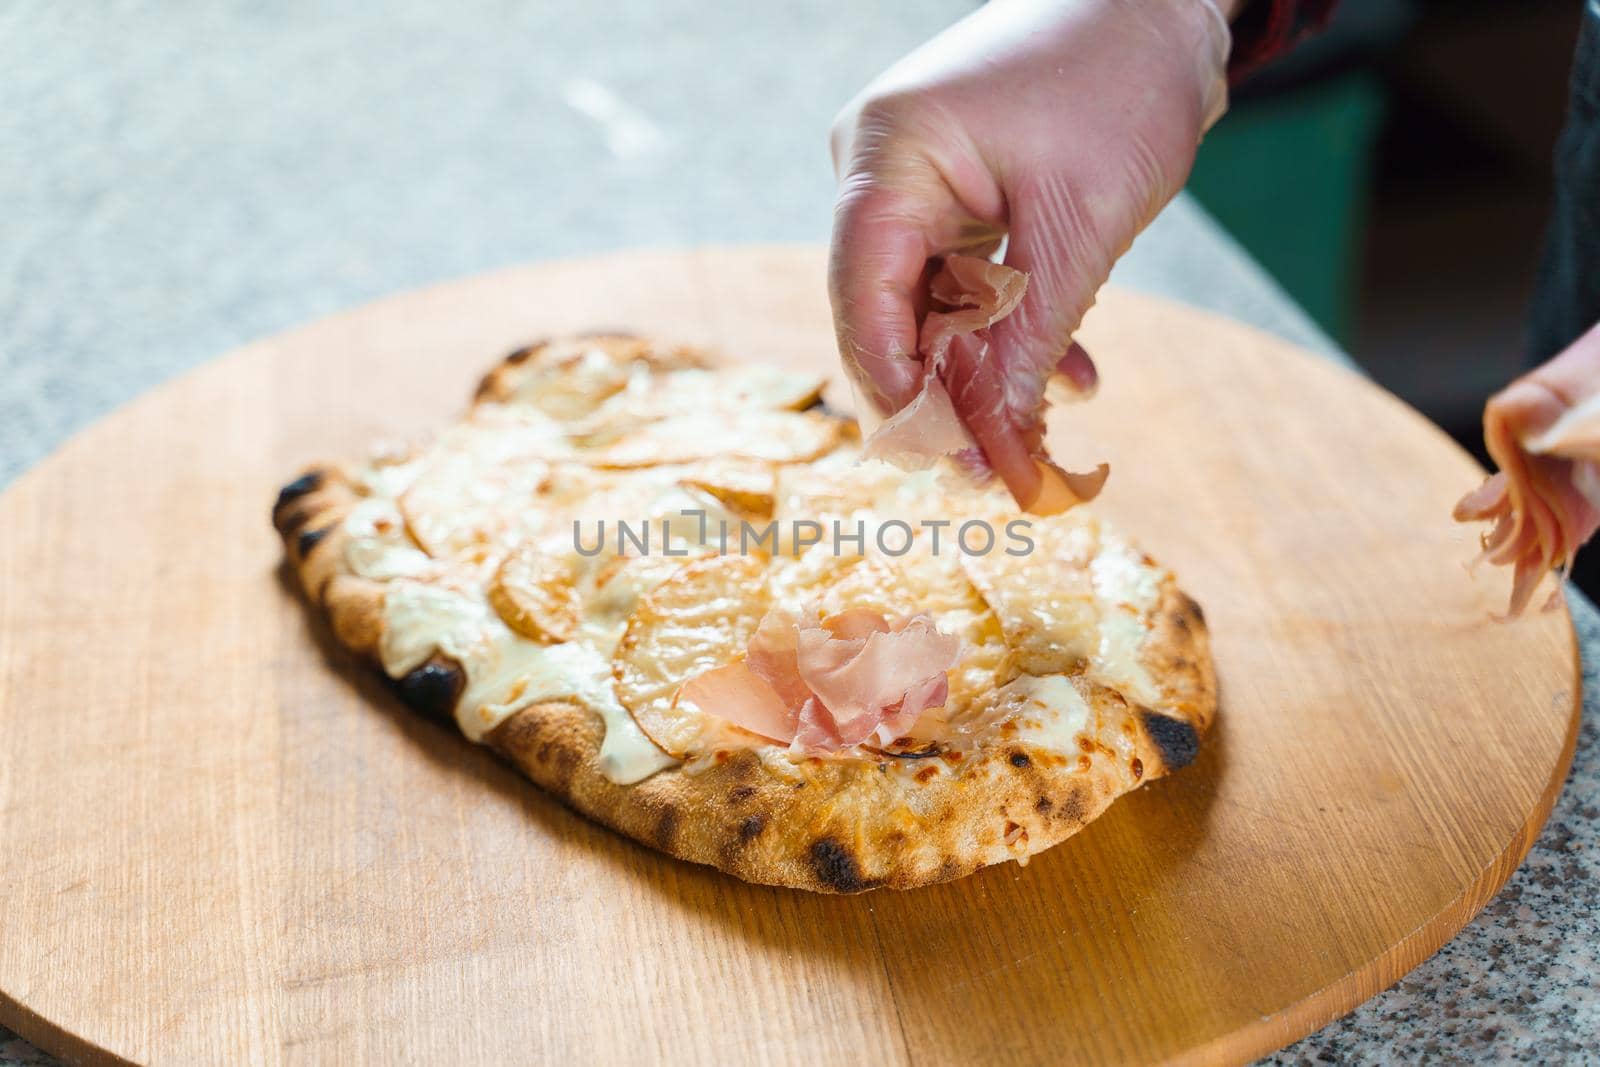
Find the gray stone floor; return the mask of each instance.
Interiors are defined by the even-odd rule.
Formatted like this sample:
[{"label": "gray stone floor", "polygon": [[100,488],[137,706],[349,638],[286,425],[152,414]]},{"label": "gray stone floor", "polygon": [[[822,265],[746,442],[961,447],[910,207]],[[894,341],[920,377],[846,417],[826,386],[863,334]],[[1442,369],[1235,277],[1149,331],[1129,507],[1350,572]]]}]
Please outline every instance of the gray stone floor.
[{"label": "gray stone floor", "polygon": [[[165,4],[140,0],[83,5],[13,0],[0,9],[0,486],[41,458],[71,433],[146,388],[248,339],[385,293],[501,265],[630,245],[825,238],[833,186],[824,136],[835,109],[882,66],[968,9],[952,0],[770,5],[634,0],[606,6],[409,0],[383,4]],[[1535,1060],[1590,1053],[1600,1009],[1592,973],[1596,930],[1597,744],[1586,727],[1570,786],[1530,860],[1483,915],[1432,960],[1359,1011],[1279,1055],[1278,1061],[1410,1062],[1420,1057]],[[1119,266],[1118,280],[1223,311],[1334,355],[1332,347],[1191,202],[1178,201]],[[55,1061],[0,1029],[0,1067]],[[1600,621],[1586,604],[1578,606],[1587,651],[1600,647]]]}]

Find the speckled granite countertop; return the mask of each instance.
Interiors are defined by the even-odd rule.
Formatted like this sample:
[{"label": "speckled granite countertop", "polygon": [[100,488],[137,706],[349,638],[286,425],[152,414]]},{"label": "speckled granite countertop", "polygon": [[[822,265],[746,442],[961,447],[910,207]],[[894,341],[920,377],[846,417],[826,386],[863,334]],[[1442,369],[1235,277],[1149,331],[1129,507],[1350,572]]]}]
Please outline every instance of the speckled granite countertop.
[{"label": "speckled granite countertop", "polygon": [[[832,206],[825,131],[836,107],[887,62],[968,9],[955,0],[881,0],[806,10],[797,5],[722,8],[699,0],[630,0],[593,16],[581,5],[524,5],[486,0],[348,5],[166,5],[140,0],[86,6],[17,0],[0,7],[0,324],[0,486],[81,427],[142,390],[244,341],[382,294],[501,265],[630,245],[823,239]],[[1532,855],[1483,914],[1433,958],[1358,1011],[1274,1057],[1273,1062],[1547,1061],[1600,1058],[1600,995],[1596,995],[1600,750],[1593,724],[1600,615],[1583,602],[1574,606],[1585,655],[1586,721],[1569,783]],[[1335,350],[1195,206],[1180,199],[1119,266],[1120,282],[1216,309],[1337,357]],[[0,1029],[0,1067],[55,1061]]]}]

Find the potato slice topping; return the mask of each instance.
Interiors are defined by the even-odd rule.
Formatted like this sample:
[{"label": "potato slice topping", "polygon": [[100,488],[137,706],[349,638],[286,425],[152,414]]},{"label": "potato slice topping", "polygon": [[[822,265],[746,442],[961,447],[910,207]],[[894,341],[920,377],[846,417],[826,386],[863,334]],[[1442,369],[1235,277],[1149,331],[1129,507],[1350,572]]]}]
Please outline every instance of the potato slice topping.
[{"label": "potato slice topping", "polygon": [[733,742],[741,732],[730,724],[677,703],[677,692],[685,681],[742,656],[767,606],[761,560],[744,556],[717,556],[687,564],[640,600],[619,643],[613,666],[618,698],[644,732],[667,753],[680,758],[709,750],[723,737]]},{"label": "potato slice topping", "polygon": [[769,518],[773,515],[776,474],[772,464],[759,461],[730,460],[706,464],[680,480],[682,486],[704,492],[738,515],[748,518]]},{"label": "potato slice topping", "polygon": [[687,349],[659,345],[643,339],[621,335],[598,334],[536,343],[515,352],[487,375],[480,386],[478,400],[492,404],[527,405],[559,420],[583,419],[635,382],[650,382],[651,374],[700,367],[700,356]]},{"label": "potato slice topping", "polygon": [[[1089,567],[1099,548],[1099,530],[1094,521],[1081,511],[1034,521],[1028,529],[1035,546],[1030,554],[1015,556],[1002,551],[963,557],[962,564],[973,585],[1001,622],[1014,670],[1036,675],[1082,672],[1098,650],[1100,611]],[[1049,573],[1049,581],[1040,583],[1039,573]]]},{"label": "potato slice topping", "polygon": [[504,622],[516,632],[532,640],[547,643],[566,642],[577,633],[581,620],[581,605],[571,558],[543,551],[537,544],[525,543],[510,553],[501,564],[489,587],[488,599]]},{"label": "potato slice topping", "polygon": [[804,411],[818,402],[826,382],[813,374],[793,372],[768,365],[746,364],[713,371],[689,369],[638,380],[639,384],[607,400],[595,416],[600,419],[623,417],[630,419],[675,417],[680,415],[705,416],[708,412],[777,411]]},{"label": "potato slice topping", "polygon": [[675,416],[645,424],[598,451],[595,461],[601,467],[628,468],[677,463],[691,463],[723,457],[782,463],[797,463],[812,460],[835,448],[843,438],[843,421],[814,412],[764,411],[720,412],[713,420],[702,414]]}]

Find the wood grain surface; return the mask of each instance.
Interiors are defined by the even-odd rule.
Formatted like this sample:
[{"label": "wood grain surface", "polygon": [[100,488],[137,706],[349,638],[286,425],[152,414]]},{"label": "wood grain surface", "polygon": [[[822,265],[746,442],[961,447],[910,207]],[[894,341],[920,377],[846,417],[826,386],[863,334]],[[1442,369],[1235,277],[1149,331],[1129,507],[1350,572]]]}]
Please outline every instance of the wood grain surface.
[{"label": "wood grain surface", "polygon": [[521,341],[566,329],[619,326],[717,346],[736,357],[826,368],[834,361],[819,249],[760,248],[626,254],[520,268],[397,297],[251,345],[141,398],[73,440],[0,497],[0,1022],[72,1058],[184,1064],[308,1062],[877,1063],[1242,1061],[1302,1035],[1395,981],[1463,925],[1506,880],[1545,818],[1573,749],[1579,693],[1575,641],[1564,609],[1497,626],[1504,576],[1466,573],[1474,536],[1449,522],[1450,503],[1482,474],[1441,432],[1367,382],[1252,330],[1172,303],[1108,292],[1080,335],[1103,369],[1100,396],[1053,418],[1056,452],[1071,468],[1110,458],[1113,476],[1096,507],[1132,531],[1206,608],[1222,684],[1222,718],[1195,765],[1124,799],[1078,837],[1036,859],[926,890],[837,898],[752,886],[659,856],[575,816],[452,732],[416,720],[336,647],[285,582],[267,512],[277,485],[309,461],[358,455],[372,439],[436,426],[461,409],[481,369]]}]

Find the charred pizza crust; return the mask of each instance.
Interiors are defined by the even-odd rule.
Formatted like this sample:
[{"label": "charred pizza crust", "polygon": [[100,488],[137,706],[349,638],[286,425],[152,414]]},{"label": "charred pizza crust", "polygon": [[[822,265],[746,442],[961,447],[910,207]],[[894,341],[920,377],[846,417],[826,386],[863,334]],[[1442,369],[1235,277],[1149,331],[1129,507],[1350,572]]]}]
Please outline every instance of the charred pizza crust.
[{"label": "charred pizza crust", "polygon": [[[1133,702],[1115,688],[1082,678],[1077,684],[1092,712],[1092,724],[1067,753],[1025,736],[995,740],[971,752],[935,745],[924,751],[857,759],[791,759],[748,746],[661,771],[633,785],[618,785],[600,772],[603,722],[598,711],[570,698],[537,703],[514,712],[481,738],[490,748],[577,811],[672,856],[722,869],[748,881],[837,893],[853,893],[879,887],[910,888],[960,877],[992,863],[1028,857],[1070,836],[1104,811],[1117,796],[1193,762],[1216,710],[1216,683],[1202,611],[1164,571],[1137,656],[1161,690],[1153,708]],[[387,583],[356,574],[347,560],[347,520],[365,495],[359,481],[337,466],[311,468],[282,489],[272,517],[308,601],[324,614],[340,644],[377,665]],[[439,653],[391,683],[402,701],[424,716],[450,722],[467,684],[461,665]],[[591,341],[654,366],[705,367],[707,356],[689,349],[665,349],[621,335],[597,335]],[[543,344],[516,351],[486,377],[478,392],[479,403],[505,402],[524,384],[523,370]]]}]

